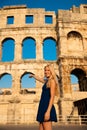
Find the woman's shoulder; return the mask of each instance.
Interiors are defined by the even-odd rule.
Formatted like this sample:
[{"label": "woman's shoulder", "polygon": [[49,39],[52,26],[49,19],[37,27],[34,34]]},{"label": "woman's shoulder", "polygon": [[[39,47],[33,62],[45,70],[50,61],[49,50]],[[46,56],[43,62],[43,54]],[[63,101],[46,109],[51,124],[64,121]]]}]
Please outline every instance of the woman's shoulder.
[{"label": "woman's shoulder", "polygon": [[51,78],[50,81],[50,83],[55,83],[55,82],[54,78]]},{"label": "woman's shoulder", "polygon": [[55,83],[56,84],[54,79],[52,77],[52,80],[51,78],[49,82],[50,86],[50,87],[54,85],[55,87]]}]

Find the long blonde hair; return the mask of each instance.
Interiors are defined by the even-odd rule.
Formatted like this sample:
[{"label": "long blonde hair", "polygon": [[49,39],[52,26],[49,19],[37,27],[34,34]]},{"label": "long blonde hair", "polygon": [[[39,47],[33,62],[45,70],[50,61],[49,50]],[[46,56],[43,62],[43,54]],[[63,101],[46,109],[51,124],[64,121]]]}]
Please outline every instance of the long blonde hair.
[{"label": "long blonde hair", "polygon": [[55,72],[53,64],[48,64],[44,67],[49,67],[51,73],[54,80],[55,80],[56,86],[55,95],[58,96],[59,96],[59,92],[60,94],[59,89],[59,85],[58,78]]}]

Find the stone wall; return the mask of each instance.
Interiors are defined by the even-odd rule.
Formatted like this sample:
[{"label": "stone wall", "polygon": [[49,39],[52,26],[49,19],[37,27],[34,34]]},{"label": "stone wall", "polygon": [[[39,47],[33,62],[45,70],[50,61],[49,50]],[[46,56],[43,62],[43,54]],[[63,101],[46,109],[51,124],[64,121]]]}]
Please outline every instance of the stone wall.
[{"label": "stone wall", "polygon": [[[81,5],[78,8],[74,6],[69,10],[58,10],[57,14],[56,15],[54,11],[45,11],[45,9],[32,9],[28,8],[24,5],[20,6],[6,6],[1,9],[0,10],[0,23],[0,60],[2,57],[2,44],[4,40],[5,39],[10,37],[11,38],[15,40],[15,54],[14,61],[12,62],[4,62],[0,61],[0,75],[7,73],[11,74],[13,79],[12,80],[12,86],[11,90],[12,94],[10,95],[0,95],[0,124],[12,123],[19,124],[23,124],[36,123],[36,113],[38,106],[39,98],[40,100],[41,88],[42,84],[37,81],[36,82],[36,87],[34,88],[29,88],[30,93],[32,91],[35,93],[24,94],[20,94],[21,88],[22,90],[21,84],[21,80],[20,80],[22,75],[27,72],[33,72],[38,75],[43,76],[44,75],[43,71],[44,67],[47,63],[51,63],[54,64],[54,65],[56,72],[60,77],[59,87],[60,91],[60,97],[56,97],[55,101],[55,105],[57,113],[58,119],[60,115],[65,117],[71,114],[74,106],[74,102],[81,99],[87,98],[87,89],[85,92],[81,91],[76,92],[72,91],[72,88],[70,80],[70,74],[75,74],[78,78],[80,82],[79,85],[81,89],[83,85],[83,83],[85,87],[86,85],[82,80],[82,78],[87,76],[87,44],[86,46],[87,40],[87,5]],[[51,38],[55,39],[58,56],[56,61],[47,61],[43,59],[43,54],[42,47],[44,39],[48,37],[52,37]],[[22,44],[23,40],[27,37],[31,37],[35,39],[36,43],[36,59],[26,60],[22,59]],[[25,21],[25,16],[27,15],[32,15],[34,16],[34,20],[33,24],[26,24]],[[9,16],[14,16],[14,24],[10,25],[6,23],[8,15]],[[52,23],[50,24],[46,24],[45,22],[45,18],[46,14],[48,16],[52,16]],[[2,89],[4,89],[3,86]],[[3,119],[2,117],[3,114]]]}]

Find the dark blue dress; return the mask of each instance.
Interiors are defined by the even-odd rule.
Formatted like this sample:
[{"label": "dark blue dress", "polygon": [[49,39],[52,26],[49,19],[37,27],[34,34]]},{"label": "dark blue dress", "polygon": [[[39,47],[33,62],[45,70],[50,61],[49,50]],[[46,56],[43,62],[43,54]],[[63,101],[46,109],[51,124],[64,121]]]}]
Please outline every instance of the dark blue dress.
[{"label": "dark blue dress", "polygon": [[[43,86],[42,91],[42,93],[39,105],[38,109],[37,116],[36,120],[41,123],[44,122],[44,115],[47,110],[49,104],[50,96],[50,88],[47,88],[46,82]],[[50,112],[50,117],[49,121],[52,121],[57,122],[57,118],[56,111],[54,106],[53,104]]]}]

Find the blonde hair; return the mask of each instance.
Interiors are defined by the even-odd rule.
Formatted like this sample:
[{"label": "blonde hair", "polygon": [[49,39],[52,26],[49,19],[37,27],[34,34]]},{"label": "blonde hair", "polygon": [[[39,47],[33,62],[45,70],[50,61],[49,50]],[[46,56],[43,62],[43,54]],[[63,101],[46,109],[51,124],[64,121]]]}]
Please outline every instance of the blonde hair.
[{"label": "blonde hair", "polygon": [[56,91],[55,95],[58,96],[59,96],[59,86],[58,77],[56,73],[55,72],[53,64],[48,64],[44,67],[49,67],[51,73],[54,80],[55,80],[56,86]]}]

